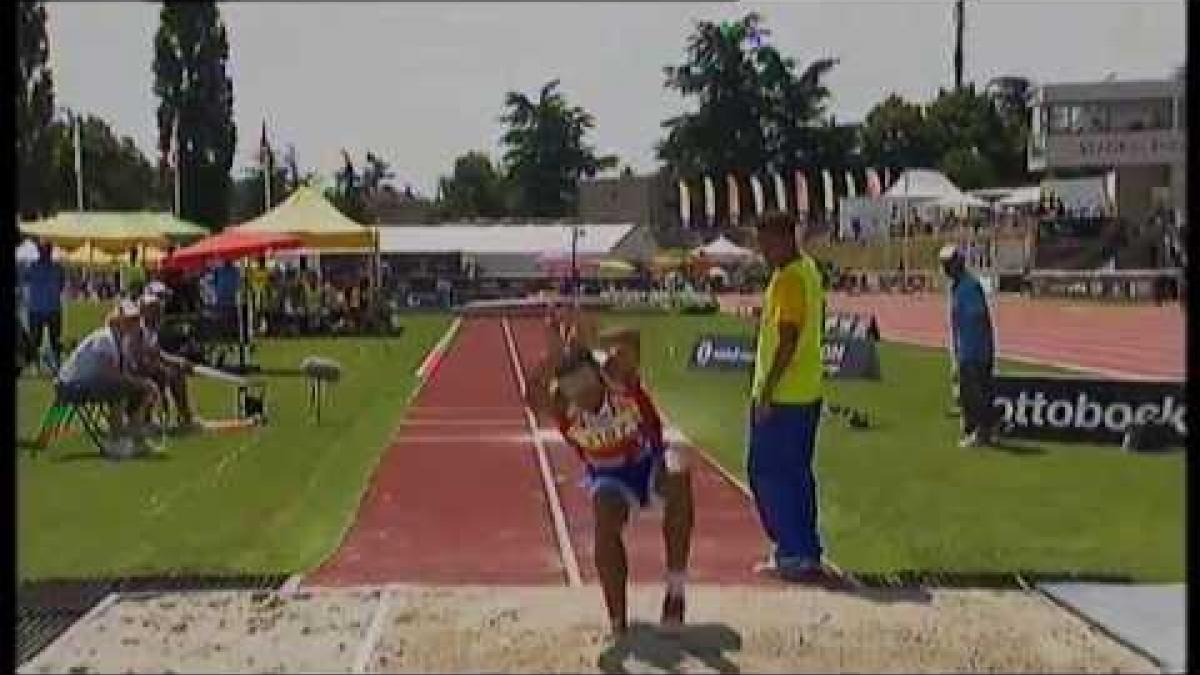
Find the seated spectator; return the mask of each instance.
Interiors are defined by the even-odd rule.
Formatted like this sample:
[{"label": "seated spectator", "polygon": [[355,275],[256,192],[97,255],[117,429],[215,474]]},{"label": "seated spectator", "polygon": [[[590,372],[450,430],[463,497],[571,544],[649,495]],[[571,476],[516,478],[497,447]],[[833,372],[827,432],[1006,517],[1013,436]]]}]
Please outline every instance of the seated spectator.
[{"label": "seated spectator", "polygon": [[147,292],[139,301],[139,309],[141,316],[140,337],[127,342],[129,361],[132,365],[132,372],[153,381],[158,387],[161,394],[169,394],[174,407],[179,430],[191,430],[195,425],[188,398],[187,375],[192,372],[192,364],[185,358],[167,353],[160,347],[159,332],[161,328],[163,299],[158,295]]},{"label": "seated spectator", "polygon": [[97,329],[84,338],[68,357],[58,374],[55,385],[60,397],[75,400],[81,398],[107,400],[113,402],[110,426],[115,431],[126,431],[137,437],[144,435],[149,412],[158,399],[157,390],[153,382],[132,372],[126,360],[125,343],[140,334],[140,319],[138,305],[129,301],[122,301],[107,317],[105,326]]}]

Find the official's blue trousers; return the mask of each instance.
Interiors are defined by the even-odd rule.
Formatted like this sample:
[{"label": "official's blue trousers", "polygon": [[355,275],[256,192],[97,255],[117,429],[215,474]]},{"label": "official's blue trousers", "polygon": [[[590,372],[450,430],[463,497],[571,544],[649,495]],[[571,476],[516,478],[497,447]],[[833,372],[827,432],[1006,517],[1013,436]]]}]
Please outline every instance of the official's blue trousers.
[{"label": "official's blue trousers", "polygon": [[812,467],[816,437],[822,405],[819,399],[816,403],[796,405],[782,404],[773,405],[767,418],[760,423],[751,420],[748,466],[750,484],[762,524],[768,536],[776,545],[775,562],[781,568],[820,563],[822,550],[818,529],[817,486]]}]

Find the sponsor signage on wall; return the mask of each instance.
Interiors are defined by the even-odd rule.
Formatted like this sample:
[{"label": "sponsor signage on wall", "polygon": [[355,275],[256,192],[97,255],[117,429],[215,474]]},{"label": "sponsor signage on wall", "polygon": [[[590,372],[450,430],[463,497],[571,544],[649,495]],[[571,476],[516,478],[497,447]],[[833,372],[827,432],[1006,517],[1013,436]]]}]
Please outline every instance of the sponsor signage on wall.
[{"label": "sponsor signage on wall", "polygon": [[1186,143],[1180,131],[1165,130],[1161,131],[1132,131],[1128,132],[1049,136],[1046,140],[1046,159],[1051,166],[1104,166],[1176,164],[1183,161],[1186,155]]},{"label": "sponsor signage on wall", "polygon": [[[839,378],[868,378],[877,379],[880,375],[878,355],[875,342],[878,338],[878,331],[874,318],[856,314],[831,314],[826,317],[822,354],[824,369],[827,376]],[[751,337],[736,336],[704,335],[695,343],[690,359],[690,365],[694,368],[722,370],[751,370],[755,360],[755,342]]]},{"label": "sponsor signage on wall", "polygon": [[1127,429],[1134,423],[1163,426],[1175,444],[1186,440],[1186,400],[1182,383],[1127,381],[1058,377],[1001,376],[995,379],[994,404],[1009,427],[1008,434],[1017,437],[1052,440],[1109,443],[1120,444]]}]

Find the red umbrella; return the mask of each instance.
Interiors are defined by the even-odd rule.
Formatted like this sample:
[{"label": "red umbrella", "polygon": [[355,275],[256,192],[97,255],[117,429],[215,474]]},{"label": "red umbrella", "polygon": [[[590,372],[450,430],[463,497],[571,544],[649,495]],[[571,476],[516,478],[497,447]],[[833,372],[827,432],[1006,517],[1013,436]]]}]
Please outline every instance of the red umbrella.
[{"label": "red umbrella", "polygon": [[203,266],[206,262],[231,260],[268,254],[273,251],[301,248],[304,244],[302,239],[296,235],[243,231],[235,227],[221,233],[205,238],[194,244],[175,251],[164,262],[165,266],[176,269],[185,269]]}]

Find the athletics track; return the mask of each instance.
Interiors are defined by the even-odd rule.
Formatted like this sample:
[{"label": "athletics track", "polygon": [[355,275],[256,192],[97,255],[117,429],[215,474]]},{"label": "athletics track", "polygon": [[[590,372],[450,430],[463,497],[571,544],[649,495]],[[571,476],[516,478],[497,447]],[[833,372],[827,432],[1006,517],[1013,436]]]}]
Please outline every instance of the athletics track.
[{"label": "athletics track", "polygon": [[[1154,379],[1181,380],[1185,378],[1185,314],[1178,304],[1125,306],[1025,298],[1002,295],[992,301],[1000,356],[1039,364],[1072,368],[1124,379]],[[877,294],[859,295],[832,293],[826,297],[831,310],[875,315],[883,340],[939,347],[946,346],[946,298],[936,294],[902,295]],[[732,313],[758,305],[758,296],[726,295],[721,304]]]},{"label": "athletics track", "polygon": [[[306,586],[354,586],[384,583],[491,584],[583,584],[595,580],[591,546],[592,511],[580,483],[582,466],[550,429],[538,429],[521,402],[525,373],[544,350],[541,322],[534,318],[466,317],[443,357],[437,359],[380,461],[351,528],[336,553],[302,582]],[[766,549],[751,502],[741,489],[696,451],[692,461],[696,519],[689,578],[698,582],[755,582],[751,567]],[[663,579],[661,512],[653,509],[634,516],[626,538],[631,582],[653,582]]]}]

